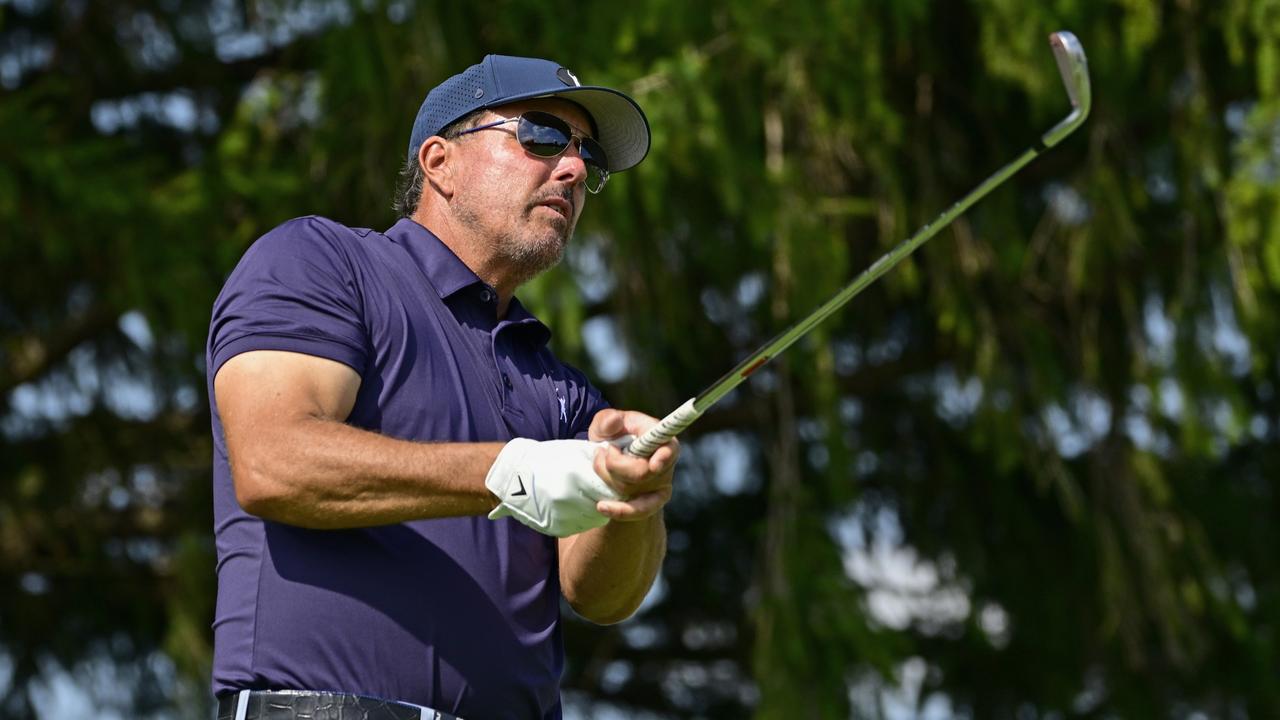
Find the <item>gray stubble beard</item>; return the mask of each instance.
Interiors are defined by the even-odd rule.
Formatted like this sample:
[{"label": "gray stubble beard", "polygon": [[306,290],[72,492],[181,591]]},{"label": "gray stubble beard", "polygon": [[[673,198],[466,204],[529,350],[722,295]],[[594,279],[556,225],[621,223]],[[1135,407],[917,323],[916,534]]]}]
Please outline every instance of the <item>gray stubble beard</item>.
[{"label": "gray stubble beard", "polygon": [[569,239],[563,235],[559,235],[555,248],[548,247],[548,243],[540,243],[535,247],[531,247],[529,243],[523,243],[513,237],[508,236],[501,239],[496,250],[497,255],[508,261],[510,267],[515,268],[514,276],[518,284],[522,284],[557,265],[562,259]]},{"label": "gray stubble beard", "polygon": [[[566,217],[564,230],[543,238],[535,239],[510,233],[487,237],[490,247],[491,256],[502,261],[505,266],[512,269],[512,275],[517,285],[523,284],[556,265],[561,261],[574,229],[573,222]],[[479,226],[478,215],[464,203],[455,208],[460,220],[474,228]],[[536,204],[525,208],[524,220],[531,221]]]},{"label": "gray stubble beard", "polygon": [[[574,228],[571,222],[566,218],[564,230],[553,234],[531,233],[523,238],[516,234],[504,234],[494,238],[492,247],[493,257],[502,259],[506,267],[511,268],[516,285],[521,285],[558,264],[562,259]],[[528,207],[525,212],[525,221],[531,221],[534,207]]]}]

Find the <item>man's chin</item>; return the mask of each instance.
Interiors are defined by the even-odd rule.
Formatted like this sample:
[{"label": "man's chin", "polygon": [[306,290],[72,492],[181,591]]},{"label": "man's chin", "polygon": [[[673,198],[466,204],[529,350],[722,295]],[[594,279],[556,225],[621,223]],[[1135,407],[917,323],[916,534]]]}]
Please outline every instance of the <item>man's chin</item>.
[{"label": "man's chin", "polygon": [[550,211],[545,219],[547,228],[556,238],[561,247],[567,245],[568,238],[571,237],[573,230],[573,225],[568,218],[555,211]]},{"label": "man's chin", "polygon": [[554,254],[557,262],[567,246],[572,236],[573,228],[569,222],[561,217],[558,221],[551,222],[539,237],[531,238],[527,246],[531,251],[541,254]]},{"label": "man's chin", "polygon": [[567,242],[567,236],[560,234],[555,234],[535,240],[531,240],[510,248],[509,258],[514,266],[520,269],[519,273],[523,278],[522,282],[531,278],[555,266],[562,260]]}]

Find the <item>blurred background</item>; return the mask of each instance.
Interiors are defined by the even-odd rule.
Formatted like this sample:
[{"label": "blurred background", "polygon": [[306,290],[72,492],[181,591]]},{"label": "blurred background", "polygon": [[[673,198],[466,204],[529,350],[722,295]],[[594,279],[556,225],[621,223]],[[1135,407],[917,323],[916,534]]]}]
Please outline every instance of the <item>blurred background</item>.
[{"label": "blurred background", "polygon": [[555,351],[593,376],[615,404],[663,416],[1019,153],[1070,110],[1045,36],[1073,29],[1090,57],[1095,112],[1083,129],[1003,186],[713,411],[688,433],[675,498],[667,510],[671,548],[659,582],[637,617],[611,628],[567,621],[567,717],[1280,718],[1280,568],[1274,560],[1280,512],[1273,476],[1280,463],[1280,3],[1275,0],[828,1],[420,2],[369,0],[0,0],[0,717],[207,718],[214,566],[203,349],[213,296],[249,243],[282,220],[316,212],[355,226],[389,228],[394,184],[414,114],[427,89],[491,52],[553,57],[587,82],[626,88],[647,110],[655,138],[648,160],[592,198],[564,264],[519,294],[553,329]]}]

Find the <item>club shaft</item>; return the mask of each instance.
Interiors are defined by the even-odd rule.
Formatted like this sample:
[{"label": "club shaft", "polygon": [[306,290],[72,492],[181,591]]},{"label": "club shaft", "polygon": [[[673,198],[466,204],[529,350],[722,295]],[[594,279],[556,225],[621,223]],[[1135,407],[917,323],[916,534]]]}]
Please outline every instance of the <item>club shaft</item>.
[{"label": "club shaft", "polygon": [[838,293],[807,316],[776,336],[692,399],[673,412],[647,433],[634,441],[627,451],[634,455],[648,457],[659,447],[689,426],[698,417],[770,360],[780,354],[913,252],[970,207],[1040,154],[1040,146],[1028,150],[990,176],[972,191],[877,260]]},{"label": "club shaft", "polygon": [[833,297],[810,314],[772,339],[695,397],[687,401],[630,444],[626,451],[639,457],[648,457],[694,422],[698,417],[770,360],[782,352],[912,253],[969,208],[1041,154],[1075,130],[1088,115],[1091,101],[1086,62],[1078,40],[1070,32],[1058,32],[1049,37],[1073,106],[1071,114],[1041,136],[1038,143],[998,170],[910,237],[900,243],[865,270]]},{"label": "club shaft", "polygon": [[785,350],[908,256],[972,205],[1037,156],[1039,151],[1031,149],[987,179],[980,185],[910,237],[896,246],[865,270],[837,294],[809,315],[775,337],[701,393],[694,400],[694,407],[700,413],[718,401],[768,361]]}]

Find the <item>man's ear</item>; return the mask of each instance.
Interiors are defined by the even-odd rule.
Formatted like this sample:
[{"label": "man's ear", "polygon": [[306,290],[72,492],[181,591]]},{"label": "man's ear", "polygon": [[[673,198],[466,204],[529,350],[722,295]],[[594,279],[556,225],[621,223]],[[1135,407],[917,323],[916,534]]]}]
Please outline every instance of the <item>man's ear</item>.
[{"label": "man's ear", "polygon": [[447,199],[451,198],[454,191],[453,184],[453,164],[457,159],[454,144],[449,142],[438,136],[431,136],[421,145],[418,152],[418,161],[423,171],[427,184],[443,197]]}]

